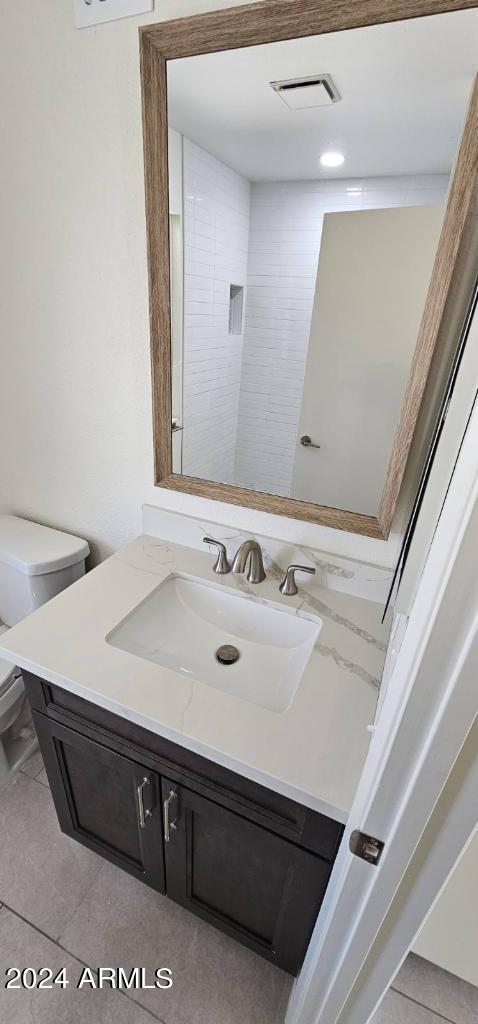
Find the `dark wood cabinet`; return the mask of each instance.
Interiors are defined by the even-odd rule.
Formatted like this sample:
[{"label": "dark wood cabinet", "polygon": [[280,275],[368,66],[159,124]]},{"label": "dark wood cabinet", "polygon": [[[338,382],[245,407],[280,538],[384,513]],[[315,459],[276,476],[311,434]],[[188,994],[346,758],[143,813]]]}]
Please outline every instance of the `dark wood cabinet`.
[{"label": "dark wood cabinet", "polygon": [[163,800],[170,816],[170,823],[165,822],[165,857],[168,895],[177,902],[290,972],[295,973],[301,965],[332,867],[321,859],[267,830],[167,779],[162,779]]},{"label": "dark wood cabinet", "polygon": [[165,893],[165,877],[159,776],[130,759],[112,751],[74,731],[33,712],[34,721],[61,829],[67,834],[161,892]]},{"label": "dark wood cabinet", "polygon": [[25,672],[25,681],[61,830],[294,975],[299,971],[325,891],[343,830],[341,824],[249,780]]}]

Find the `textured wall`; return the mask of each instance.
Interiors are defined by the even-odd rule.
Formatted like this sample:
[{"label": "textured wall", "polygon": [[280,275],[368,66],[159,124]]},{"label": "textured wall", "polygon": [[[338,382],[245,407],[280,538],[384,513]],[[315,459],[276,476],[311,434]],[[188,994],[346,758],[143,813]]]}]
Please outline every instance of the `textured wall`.
[{"label": "textured wall", "polygon": [[138,34],[138,25],[231,4],[193,0],[162,0],[160,11],[77,32],[71,3],[64,0],[18,0],[12,5],[2,5],[0,35],[2,149],[0,315],[0,507],[88,537],[96,559],[125,544],[141,531],[140,503],[154,493],[148,311]]}]

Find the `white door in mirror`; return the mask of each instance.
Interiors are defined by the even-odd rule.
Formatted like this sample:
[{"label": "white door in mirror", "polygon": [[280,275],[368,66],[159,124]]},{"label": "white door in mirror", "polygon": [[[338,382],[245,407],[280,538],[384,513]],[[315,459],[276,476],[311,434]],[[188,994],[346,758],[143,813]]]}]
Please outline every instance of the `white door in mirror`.
[{"label": "white door in mirror", "polygon": [[77,28],[82,28],[121,18],[148,12],[153,10],[153,0],[73,0]]}]

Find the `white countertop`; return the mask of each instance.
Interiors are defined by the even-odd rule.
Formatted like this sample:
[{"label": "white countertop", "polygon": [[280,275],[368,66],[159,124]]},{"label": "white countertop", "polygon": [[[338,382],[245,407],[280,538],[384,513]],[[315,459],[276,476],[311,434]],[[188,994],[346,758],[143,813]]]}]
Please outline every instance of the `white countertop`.
[{"label": "white countertop", "polygon": [[[298,597],[283,599],[278,591],[279,570],[268,565],[268,577],[262,584],[250,586],[243,576],[213,574],[213,554],[144,535],[0,637],[0,655],[47,680],[287,796],[345,823],[371,739],[367,726],[373,722],[389,629],[380,625],[382,605],[322,586],[312,577],[297,580],[301,587]],[[247,593],[253,597],[281,601],[318,616],[324,621],[318,639],[290,707],[282,713],[273,712],[109,645],[104,638],[173,571]]]}]

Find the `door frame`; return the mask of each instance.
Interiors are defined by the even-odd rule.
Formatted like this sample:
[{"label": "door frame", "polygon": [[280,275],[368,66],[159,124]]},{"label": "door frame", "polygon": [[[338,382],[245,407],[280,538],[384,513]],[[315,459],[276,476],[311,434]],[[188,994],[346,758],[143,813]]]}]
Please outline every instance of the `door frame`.
[{"label": "door frame", "polygon": [[[286,1016],[286,1024],[364,1024],[369,1020],[410,948],[423,919],[455,865],[458,854],[453,828],[458,816],[461,823],[460,841],[464,846],[476,822],[476,810],[464,804],[462,792],[451,799],[438,836],[439,846],[432,847],[421,875],[419,871],[414,888],[415,909],[404,922],[403,914],[377,952],[371,968],[369,955],[406,872],[417,862],[420,841],[478,713],[476,679],[478,667],[478,582],[476,570],[476,539],[478,535],[478,402],[475,398],[462,444],[410,616],[409,623],[394,666],[330,882],[302,970],[293,989]],[[349,834],[356,828],[385,842],[379,865],[372,865],[349,853]],[[433,872],[437,848],[440,853],[440,870]]]}]

